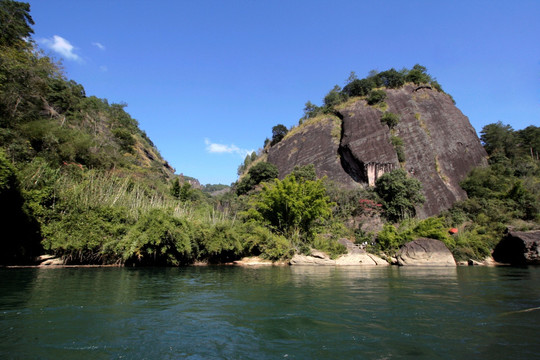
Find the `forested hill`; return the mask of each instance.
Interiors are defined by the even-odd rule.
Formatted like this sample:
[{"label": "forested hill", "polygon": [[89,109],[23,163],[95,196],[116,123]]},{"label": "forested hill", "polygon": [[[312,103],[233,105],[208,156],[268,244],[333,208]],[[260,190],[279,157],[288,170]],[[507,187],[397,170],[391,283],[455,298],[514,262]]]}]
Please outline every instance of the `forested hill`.
[{"label": "forested hill", "polygon": [[[28,3],[1,0],[0,5],[0,196],[2,201],[1,228],[4,233],[1,237],[3,242],[10,242],[11,236],[6,235],[5,230],[15,231],[13,236],[35,242],[35,248],[24,246],[18,250],[12,249],[16,257],[29,255],[41,250],[37,239],[42,236],[35,218],[51,225],[51,218],[65,216],[78,207],[65,205],[63,200],[74,202],[78,196],[87,196],[84,206],[90,206],[89,202],[107,201],[91,191],[109,191],[117,184],[122,184],[137,192],[140,202],[144,197],[165,199],[169,194],[169,181],[175,172],[162,157],[152,142],[138,124],[125,110],[125,104],[110,103],[105,99],[87,95],[83,86],[67,78],[59,65],[40,50],[31,38],[33,22]],[[53,211],[53,203],[55,207],[65,206],[71,210]],[[27,199],[23,207],[22,191]]]},{"label": "forested hill", "polygon": [[[21,22],[18,32],[2,30],[0,61],[0,144],[9,158],[18,162],[28,162],[38,157],[54,167],[73,164],[86,168],[135,172],[139,174],[153,177],[157,174],[164,179],[171,177],[173,170],[162,158],[152,142],[138,126],[137,122],[124,110],[125,104],[111,104],[105,99],[101,99],[94,96],[87,96],[83,86],[66,78],[58,64],[42,53],[32,41],[21,40],[31,35],[31,29]],[[2,27],[7,25],[2,20]]]}]

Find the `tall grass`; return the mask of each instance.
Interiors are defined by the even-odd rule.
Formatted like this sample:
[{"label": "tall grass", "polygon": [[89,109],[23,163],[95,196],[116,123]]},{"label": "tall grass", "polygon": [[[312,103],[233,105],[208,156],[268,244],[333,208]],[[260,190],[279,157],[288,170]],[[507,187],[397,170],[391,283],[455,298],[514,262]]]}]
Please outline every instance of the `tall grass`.
[{"label": "tall grass", "polygon": [[72,206],[80,208],[88,208],[104,206],[107,207],[122,207],[128,210],[129,215],[137,219],[140,214],[147,212],[153,209],[173,209],[175,215],[181,217],[189,217],[192,210],[188,203],[182,203],[168,195],[163,193],[156,189],[152,188],[143,182],[137,181],[130,177],[120,177],[113,174],[95,171],[88,171],[81,180],[68,174],[60,176],[56,183],[55,190],[59,198]]}]

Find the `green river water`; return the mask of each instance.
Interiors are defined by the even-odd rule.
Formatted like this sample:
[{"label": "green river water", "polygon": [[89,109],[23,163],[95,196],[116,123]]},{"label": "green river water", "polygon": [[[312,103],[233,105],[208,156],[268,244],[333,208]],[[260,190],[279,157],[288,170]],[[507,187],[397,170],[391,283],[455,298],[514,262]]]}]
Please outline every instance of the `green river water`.
[{"label": "green river water", "polygon": [[248,268],[222,266],[218,267],[155,268],[71,268],[49,269],[0,269],[0,359],[402,359],[540,359],[540,267],[516,268],[459,267],[455,268],[270,267]]}]

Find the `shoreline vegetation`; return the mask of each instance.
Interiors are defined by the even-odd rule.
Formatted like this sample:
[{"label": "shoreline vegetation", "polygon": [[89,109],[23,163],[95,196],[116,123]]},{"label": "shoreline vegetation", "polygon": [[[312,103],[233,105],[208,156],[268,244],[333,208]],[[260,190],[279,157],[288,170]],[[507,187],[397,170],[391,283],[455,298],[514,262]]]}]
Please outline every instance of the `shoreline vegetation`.
[{"label": "shoreline vegetation", "polygon": [[[275,146],[292,130],[278,124],[272,129],[273,137],[265,141],[264,148],[247,156],[238,170],[239,180],[230,186],[210,184],[200,185],[196,179],[176,174],[137,122],[124,109],[126,105],[87,95],[82,85],[66,78],[59,64],[44,54],[31,38],[33,21],[28,3],[6,0],[0,0],[0,227],[4,234],[1,241],[0,265],[32,265],[38,256],[48,254],[61,259],[66,266],[180,266],[198,264],[228,264],[248,256],[258,256],[266,261],[287,262],[296,254],[310,255],[315,251],[325,252],[332,261],[347,251],[340,238],[362,246],[367,252],[390,258],[406,243],[421,237],[443,241],[457,261],[482,260],[489,256],[509,226],[522,231],[540,229],[540,128],[533,125],[518,131],[500,122],[483,127],[481,140],[489,156],[489,166],[474,169],[461,185],[469,197],[437,216],[425,219],[415,219],[416,208],[424,201],[418,181],[399,168],[380,177],[374,187],[343,188],[325,178],[317,178],[313,165],[298,168],[280,180],[277,168],[265,160],[265,148]],[[299,124],[322,115],[331,115],[336,107],[348,101],[364,101],[384,106],[385,90],[410,83],[443,91],[424,66],[416,65],[411,69],[372,72],[363,80],[352,74],[345,88],[334,87],[326,96],[321,107],[306,102],[305,114]],[[396,117],[383,119],[390,127],[400,120]]]}]

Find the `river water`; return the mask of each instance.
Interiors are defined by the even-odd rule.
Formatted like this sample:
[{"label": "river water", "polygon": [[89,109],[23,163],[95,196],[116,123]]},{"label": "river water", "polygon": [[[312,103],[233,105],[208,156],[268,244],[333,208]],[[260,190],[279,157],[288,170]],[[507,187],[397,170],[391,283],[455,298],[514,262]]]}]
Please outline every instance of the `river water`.
[{"label": "river water", "polygon": [[223,267],[141,268],[0,269],[0,359],[402,359],[540,359],[540,267],[519,268],[501,267],[496,268],[476,267],[441,268],[279,267],[246,268]]}]

